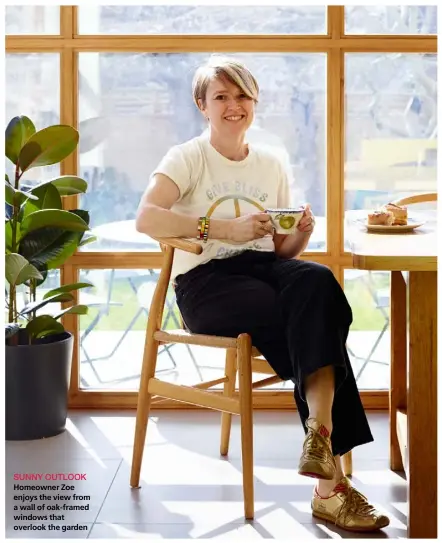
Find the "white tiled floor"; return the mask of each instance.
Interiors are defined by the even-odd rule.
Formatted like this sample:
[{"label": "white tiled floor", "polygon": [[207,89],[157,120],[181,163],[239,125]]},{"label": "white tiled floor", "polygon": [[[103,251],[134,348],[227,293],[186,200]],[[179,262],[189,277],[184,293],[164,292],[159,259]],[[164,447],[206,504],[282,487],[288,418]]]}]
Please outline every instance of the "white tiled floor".
[{"label": "white tiled floor", "polygon": [[[310,514],[310,501],[313,481],[298,475],[296,470],[303,439],[303,432],[296,412],[255,412],[254,436],[255,450],[255,520],[247,523],[243,517],[242,484],[238,419],[234,418],[229,459],[219,457],[220,414],[214,412],[192,411],[156,411],[150,419],[142,469],[142,488],[136,491],[129,487],[129,478],[135,421],[135,412],[96,412],[74,411],[70,413],[66,432],[53,438],[27,442],[6,442],[7,537],[43,538],[154,538],[180,539],[197,538],[260,539],[288,539],[302,541],[306,539],[355,537],[327,523],[315,520]],[[404,477],[388,469],[388,414],[372,412],[368,414],[375,442],[353,450],[354,484],[391,518],[391,525],[386,529],[369,537],[406,538],[407,489]],[[31,524],[29,520],[14,520],[15,495],[42,493],[38,491],[13,491],[13,473],[86,473],[87,481],[74,483],[76,495],[90,496],[88,501],[74,502],[90,505],[87,510],[65,512],[64,522],[53,522],[59,525],[85,525],[86,531],[18,531],[14,526]],[[50,483],[20,480],[19,485]],[[24,514],[41,514],[41,511],[28,511]],[[72,496],[72,490],[60,494]],[[58,492],[45,492],[52,497]],[[32,525],[42,524],[34,519]]]}]

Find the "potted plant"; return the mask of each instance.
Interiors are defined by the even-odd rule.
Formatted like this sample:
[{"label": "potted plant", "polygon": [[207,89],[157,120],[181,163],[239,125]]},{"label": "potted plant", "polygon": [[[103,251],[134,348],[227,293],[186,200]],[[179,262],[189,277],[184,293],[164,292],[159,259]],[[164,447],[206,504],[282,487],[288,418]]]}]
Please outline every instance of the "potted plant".
[{"label": "potted plant", "polygon": [[[89,229],[89,213],[83,210],[64,210],[61,198],[85,192],[88,184],[78,176],[64,175],[37,184],[26,182],[24,177],[30,169],[59,163],[71,154],[78,146],[79,134],[73,127],[66,125],[53,125],[36,132],[34,124],[27,116],[17,116],[8,123],[5,135],[5,155],[14,164],[14,179],[5,178],[5,259],[7,323],[5,329],[6,368],[5,372],[6,392],[6,439],[13,440],[35,439],[57,435],[65,429],[72,358],[73,336],[63,328],[60,318],[67,313],[86,314],[88,309],[85,305],[73,305],[76,290],[92,286],[88,283],[75,283],[48,290],[43,288],[49,270],[60,268],[80,246],[95,240],[94,236],[85,236]],[[57,311],[55,304],[65,304]]]}]

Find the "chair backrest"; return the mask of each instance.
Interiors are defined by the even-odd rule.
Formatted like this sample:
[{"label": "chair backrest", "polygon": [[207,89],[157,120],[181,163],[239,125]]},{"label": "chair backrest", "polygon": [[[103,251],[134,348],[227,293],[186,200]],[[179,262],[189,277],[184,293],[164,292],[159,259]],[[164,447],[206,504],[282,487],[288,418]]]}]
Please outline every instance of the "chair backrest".
[{"label": "chair backrest", "polygon": [[155,330],[161,329],[164,307],[170,280],[174,253],[174,247],[169,246],[162,243],[159,239],[163,256],[163,261],[160,274],[153,295],[149,313],[149,325],[152,320],[155,324]]},{"label": "chair backrest", "polygon": [[416,194],[411,196],[404,197],[391,202],[397,205],[407,205],[419,203],[430,202],[437,201],[437,193],[424,193],[420,194]]},{"label": "chair backrest", "polygon": [[163,261],[161,270],[153,296],[148,319],[148,331],[150,328],[154,331],[161,329],[165,303],[170,280],[173,261],[175,248],[198,254],[202,253],[202,247],[198,244],[184,239],[176,238],[156,238],[160,245],[163,255]]}]

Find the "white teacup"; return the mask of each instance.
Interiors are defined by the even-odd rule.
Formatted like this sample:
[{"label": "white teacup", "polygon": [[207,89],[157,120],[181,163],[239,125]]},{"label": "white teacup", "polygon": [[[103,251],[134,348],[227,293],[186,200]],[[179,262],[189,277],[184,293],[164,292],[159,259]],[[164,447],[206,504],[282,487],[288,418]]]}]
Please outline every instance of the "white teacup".
[{"label": "white teacup", "polygon": [[300,208],[274,209],[266,209],[265,212],[270,215],[272,224],[275,229],[276,233],[281,234],[293,234],[295,231],[303,215],[305,210],[303,206],[298,207]]}]

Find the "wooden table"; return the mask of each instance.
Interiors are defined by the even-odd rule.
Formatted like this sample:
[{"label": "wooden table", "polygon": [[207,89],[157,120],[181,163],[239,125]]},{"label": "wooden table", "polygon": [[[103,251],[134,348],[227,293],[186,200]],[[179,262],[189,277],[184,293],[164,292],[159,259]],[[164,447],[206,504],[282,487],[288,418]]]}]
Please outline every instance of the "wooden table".
[{"label": "wooden table", "polygon": [[395,234],[380,234],[368,233],[362,224],[352,220],[352,211],[347,214],[348,236],[353,259],[353,266],[358,269],[391,271],[391,374],[390,397],[390,466],[392,470],[405,470],[409,487],[408,538],[437,538],[437,249],[436,236],[437,224],[435,218],[411,233]]}]

